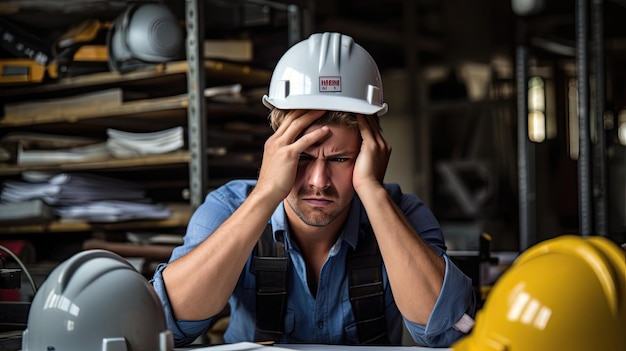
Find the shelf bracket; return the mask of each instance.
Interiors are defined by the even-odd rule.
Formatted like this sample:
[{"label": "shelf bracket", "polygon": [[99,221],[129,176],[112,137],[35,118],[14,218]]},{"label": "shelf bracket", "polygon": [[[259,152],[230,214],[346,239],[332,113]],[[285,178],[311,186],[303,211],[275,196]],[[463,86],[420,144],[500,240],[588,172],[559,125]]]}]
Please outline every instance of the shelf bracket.
[{"label": "shelf bracket", "polygon": [[190,157],[189,172],[189,198],[192,209],[196,209],[202,202],[207,191],[208,175],[208,161],[206,155],[206,102],[204,98],[205,80],[205,72],[203,52],[204,35],[203,24],[204,8],[202,0],[186,0],[186,28],[187,32],[186,47],[186,54],[188,66],[187,78],[188,92],[188,132]]}]

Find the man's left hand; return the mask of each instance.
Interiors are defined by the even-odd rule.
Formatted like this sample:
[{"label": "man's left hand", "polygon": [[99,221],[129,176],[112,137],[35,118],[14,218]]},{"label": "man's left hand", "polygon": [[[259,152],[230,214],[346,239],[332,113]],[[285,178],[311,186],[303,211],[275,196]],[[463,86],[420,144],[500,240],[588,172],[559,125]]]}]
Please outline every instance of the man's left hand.
[{"label": "man's left hand", "polygon": [[388,164],[392,149],[391,145],[384,139],[380,128],[372,117],[366,116],[359,114],[357,118],[362,139],[361,148],[357,157],[353,173],[353,185],[357,193],[362,186],[377,185],[382,184]]}]

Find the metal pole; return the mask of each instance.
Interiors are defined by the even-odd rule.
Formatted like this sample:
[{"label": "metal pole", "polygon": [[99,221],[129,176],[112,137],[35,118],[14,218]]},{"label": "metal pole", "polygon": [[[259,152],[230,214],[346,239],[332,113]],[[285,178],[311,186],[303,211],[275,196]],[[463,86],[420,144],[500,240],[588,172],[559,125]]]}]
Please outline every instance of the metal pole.
[{"label": "metal pole", "polygon": [[302,15],[301,16],[302,24],[301,29],[302,27],[301,39],[310,36],[315,30],[315,13],[316,9],[315,5],[316,1],[314,0],[303,0],[304,4],[301,11]]},{"label": "metal pole", "polygon": [[186,0],[186,24],[187,34],[186,49],[188,68],[187,76],[188,96],[188,132],[190,159],[189,170],[190,206],[195,209],[202,203],[207,190],[208,178],[208,161],[206,155],[206,103],[204,96],[205,84],[205,72],[203,52],[204,34],[203,23],[204,9],[203,0]]},{"label": "metal pole", "polygon": [[528,69],[527,64],[528,48],[524,45],[519,45],[516,49],[516,79],[517,99],[518,129],[517,127],[518,161],[519,221],[519,236],[520,252],[525,250],[531,246],[536,242],[536,196],[534,167],[535,159],[534,148],[528,137]]},{"label": "metal pole", "polygon": [[603,27],[604,23],[603,10],[603,0],[592,0],[592,15],[591,19],[593,44],[595,76],[595,100],[594,102],[596,133],[595,143],[593,149],[594,180],[593,185],[593,191],[595,210],[595,234],[603,236],[608,236],[607,202],[606,147],[604,129],[605,95],[605,64]]},{"label": "metal pole", "polygon": [[430,121],[431,115],[428,99],[426,95],[427,89],[420,65],[420,60],[418,46],[416,45],[418,24],[416,0],[403,0],[403,20],[405,65],[407,70],[408,112],[412,117],[413,128],[415,136],[414,145],[416,152],[415,168],[413,173],[414,177],[415,191],[427,205],[432,206],[432,177],[430,173],[431,167],[431,150]]},{"label": "metal pole", "polygon": [[290,5],[287,7],[288,17],[288,46],[290,47],[301,40],[302,38],[301,12],[299,7],[295,5]]},{"label": "metal pole", "polygon": [[576,55],[577,77],[579,122],[579,148],[578,169],[579,191],[579,213],[580,233],[583,237],[591,235],[592,225],[592,213],[590,188],[590,133],[589,129],[590,125],[589,112],[589,91],[587,43],[588,38],[587,7],[587,0],[576,0]]}]

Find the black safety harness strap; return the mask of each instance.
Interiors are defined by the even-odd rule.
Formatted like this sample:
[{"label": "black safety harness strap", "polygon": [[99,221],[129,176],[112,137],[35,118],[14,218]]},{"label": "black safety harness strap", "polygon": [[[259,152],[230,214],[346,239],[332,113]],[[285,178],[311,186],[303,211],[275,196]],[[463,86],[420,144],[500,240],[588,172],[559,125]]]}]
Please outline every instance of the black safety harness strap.
[{"label": "black safety harness strap", "polygon": [[256,317],[257,321],[256,325],[255,336],[255,341],[272,341],[279,343],[284,330],[284,317],[286,312],[287,298],[287,277],[288,259],[285,253],[284,236],[282,231],[277,231],[277,236],[278,242],[274,242],[273,234],[271,224],[268,223],[257,245],[257,253],[254,257],[253,268],[256,272]]},{"label": "black safety harness strap", "polygon": [[[384,288],[382,278],[382,259],[372,228],[368,225],[361,229],[359,241],[356,249],[349,251],[347,258],[349,293],[359,338],[361,345],[389,345],[385,313]],[[284,318],[286,311],[288,258],[285,253],[284,232],[277,231],[277,240],[274,241],[271,225],[269,223],[258,243],[253,267],[256,272],[257,302],[255,341],[273,341],[279,344],[284,330]]]},{"label": "black safety harness strap", "polygon": [[349,252],[347,256],[347,265],[349,284],[349,294],[358,334],[361,345],[389,345],[390,341],[388,336],[385,312],[384,287],[382,277],[382,258],[371,226],[367,225],[361,229],[361,234],[357,247]]}]

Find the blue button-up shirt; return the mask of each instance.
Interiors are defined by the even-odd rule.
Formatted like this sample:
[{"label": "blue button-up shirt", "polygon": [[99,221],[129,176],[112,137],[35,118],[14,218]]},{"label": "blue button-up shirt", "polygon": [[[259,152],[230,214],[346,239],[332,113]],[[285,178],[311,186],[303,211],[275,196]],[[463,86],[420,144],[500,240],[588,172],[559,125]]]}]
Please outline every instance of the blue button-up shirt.
[{"label": "blue button-up shirt", "polygon": [[[367,223],[368,219],[360,199],[355,195],[347,221],[337,241],[331,249],[320,273],[318,291],[314,297],[308,288],[305,262],[299,249],[290,238],[283,205],[278,206],[270,220],[274,232],[284,230],[286,239],[286,251],[290,260],[290,268],[288,272],[288,296],[283,343],[355,344],[359,341],[349,296],[345,261],[350,247],[356,247],[361,223]],[[434,216],[416,195],[402,193],[398,184],[384,184],[387,190],[423,239],[445,260],[446,268],[442,290],[426,326],[415,324],[403,318],[396,306],[386,272],[383,265],[383,277],[389,338],[393,344],[401,344],[402,334],[402,321],[417,344],[429,346],[447,346],[465,334],[452,327],[465,314],[474,315],[475,301],[470,279],[457,268],[446,255],[444,239],[438,223]],[[209,194],[204,202],[194,213],[189,223],[183,244],[174,250],[169,262],[173,261],[192,250],[215,230],[239,207],[256,183],[252,180],[241,180],[228,183]],[[254,340],[255,330],[255,276],[252,269],[252,252],[230,299],[230,321],[223,340],[228,343]],[[169,329],[173,332],[176,345],[183,345],[193,341],[208,328],[213,318],[196,321],[176,320],[173,316],[161,273],[167,264],[159,265],[151,281],[163,304]]]}]

